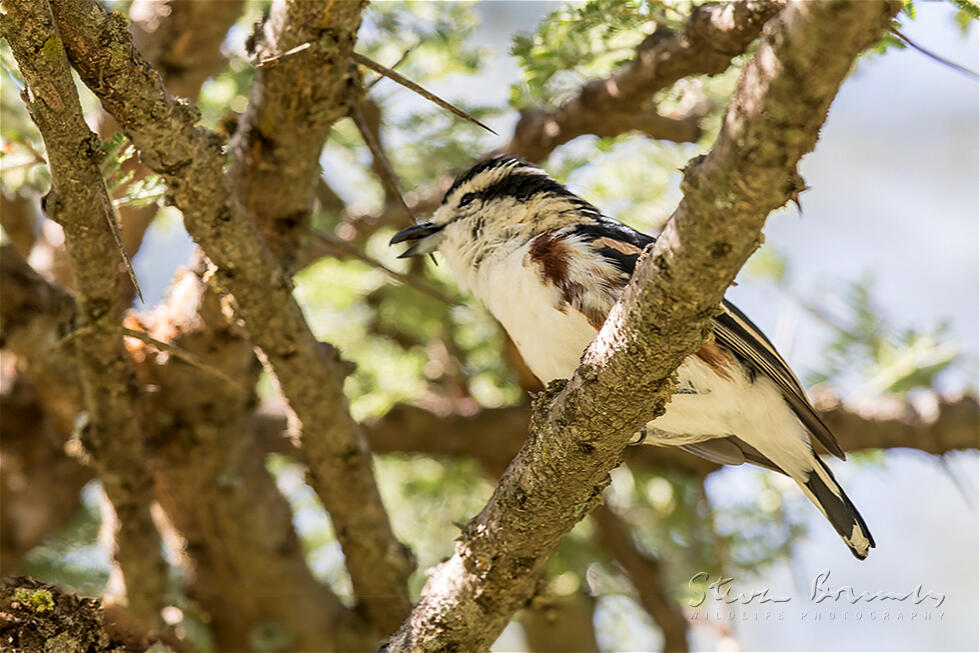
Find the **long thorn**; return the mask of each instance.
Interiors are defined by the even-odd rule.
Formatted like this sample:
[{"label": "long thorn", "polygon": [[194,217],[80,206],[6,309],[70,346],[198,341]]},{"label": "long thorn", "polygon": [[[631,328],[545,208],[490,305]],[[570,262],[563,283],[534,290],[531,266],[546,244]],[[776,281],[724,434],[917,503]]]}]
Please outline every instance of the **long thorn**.
[{"label": "long thorn", "polygon": [[413,91],[437,105],[470,122],[479,126],[495,135],[499,135],[495,131],[467,113],[399,74],[393,70],[375,62],[367,57],[356,52],[351,53],[352,60],[361,65],[365,66]]},{"label": "long thorn", "polygon": [[119,226],[117,222],[115,209],[107,191],[103,198],[105,206],[105,217],[117,248],[125,265],[129,277],[142,304],[144,300],[130,257],[126,251]]},{"label": "long thorn", "polygon": [[[421,45],[421,41],[419,41],[404,51],[404,52],[396,62],[389,67],[390,71],[397,68]],[[365,93],[369,92],[380,80],[384,78],[384,75],[379,74],[376,78],[371,81],[365,88]]]},{"label": "long thorn", "polygon": [[[166,352],[183,361],[223,380],[233,386],[241,388],[241,384],[220,370],[210,365],[197,356],[183,349],[156,339],[144,332],[126,327],[121,327],[123,336],[135,338],[161,351]],[[93,329],[93,325],[87,325],[70,332],[55,343],[55,349],[59,349],[80,335]]]},{"label": "long thorn", "polygon": [[928,57],[944,65],[969,76],[975,79],[980,79],[980,74],[950,60],[944,58],[928,50],[914,42],[897,29],[891,28],[888,30],[909,46]]}]

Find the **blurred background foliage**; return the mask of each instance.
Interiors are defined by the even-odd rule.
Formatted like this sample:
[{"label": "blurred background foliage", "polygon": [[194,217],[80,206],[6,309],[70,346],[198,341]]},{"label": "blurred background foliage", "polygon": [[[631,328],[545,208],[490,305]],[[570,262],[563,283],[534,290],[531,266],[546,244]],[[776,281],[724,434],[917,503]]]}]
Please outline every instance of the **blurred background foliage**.
[{"label": "blurred background foliage", "polygon": [[[296,293],[318,337],[335,345],[357,367],[345,385],[356,420],[381,416],[398,401],[469,411],[524,402],[527,394],[503,355],[504,336],[486,310],[458,292],[446,266],[420,260],[400,261],[386,243],[395,229],[387,226],[353,240],[371,258],[418,278],[451,300],[443,301],[395,281],[381,269],[357,259],[324,257],[305,267],[297,277]],[[473,39],[481,23],[477,4],[458,2],[374,2],[366,10],[357,49],[424,85],[455,75],[480,76],[488,59],[509,52],[520,68],[505,104],[454,96],[451,100],[505,134],[516,109],[557,106],[588,79],[605,75],[632,57],[633,48],[659,23],[679,30],[694,3],[635,0],[595,0],[581,4],[552,5],[538,24],[493,47]],[[792,557],[794,547],[806,533],[810,507],[788,479],[744,469],[742,488],[717,507],[703,481],[676,471],[623,466],[614,471],[607,503],[631,526],[638,549],[665,562],[671,589],[680,600],[704,590],[703,584],[689,585],[691,569],[740,578]],[[793,282],[793,260],[767,244],[751,259],[740,279],[773,287],[830,334],[819,367],[799,370],[807,384],[828,384],[848,396],[912,395],[932,390],[941,375],[956,366],[975,379],[975,366],[942,323],[911,325],[877,305],[872,274],[851,281],[843,291],[834,286],[800,293]],[[583,137],[557,150],[544,167],[607,213],[645,232],[659,231],[679,199],[680,168],[714,141],[726,103],[749,52],[721,76],[683,80],[655,98],[664,113],[695,98],[710,108],[698,143],[653,142],[631,134],[609,139]],[[410,545],[420,561],[411,588],[420,591],[426,569],[451,553],[458,530],[488,499],[494,482],[475,461],[404,455],[376,456],[377,476],[398,537]],[[497,143],[495,137],[417,99],[388,80],[380,80],[369,93],[382,115],[381,136],[403,190],[417,191],[465,167]],[[656,636],[653,624],[635,601],[627,578],[593,540],[593,524],[588,519],[574,530],[550,565],[548,590],[557,595],[588,593],[599,596],[599,639],[607,651],[632,647],[638,627]],[[94,483],[85,489],[83,507],[69,527],[32,552],[19,571],[97,595],[109,570],[106,556],[97,545],[99,488]],[[2,47],[2,191],[6,196],[43,194],[50,181],[43,159],[43,146],[18,97],[20,78],[4,43]],[[270,454],[267,465],[294,509],[294,521],[313,571],[349,600],[350,585],[328,516],[304,480],[303,468],[288,457]],[[385,208],[386,192],[371,171],[371,156],[350,119],[336,124],[322,157],[325,178],[353,214],[374,214]],[[270,3],[251,2],[225,41],[226,66],[206,81],[198,103],[206,126],[230,125],[245,106],[254,68],[245,50],[245,40]],[[154,177],[135,183],[119,171],[133,149],[121,135],[107,141],[105,171],[117,203],[162,202],[162,189]],[[337,206],[318,206],[313,222],[317,231],[349,237],[349,227]],[[973,0],[956,0],[952,17],[965,34],[980,13]],[[875,52],[905,45],[889,34]],[[912,21],[916,7],[908,1],[898,23]],[[172,218],[158,220],[155,230],[179,228]],[[260,385],[266,398],[275,394],[274,383],[265,378]],[[858,464],[881,465],[881,458],[867,454]],[[198,629],[198,643],[206,645],[205,630]]]}]

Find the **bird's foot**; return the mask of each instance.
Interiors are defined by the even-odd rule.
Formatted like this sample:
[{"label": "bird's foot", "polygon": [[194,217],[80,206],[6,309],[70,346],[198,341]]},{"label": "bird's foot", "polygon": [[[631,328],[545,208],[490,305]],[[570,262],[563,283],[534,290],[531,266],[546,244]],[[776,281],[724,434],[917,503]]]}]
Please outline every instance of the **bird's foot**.
[{"label": "bird's foot", "polygon": [[635,446],[640,445],[644,443],[646,439],[648,434],[647,428],[645,425],[637,434],[637,439],[628,443],[628,446]]}]

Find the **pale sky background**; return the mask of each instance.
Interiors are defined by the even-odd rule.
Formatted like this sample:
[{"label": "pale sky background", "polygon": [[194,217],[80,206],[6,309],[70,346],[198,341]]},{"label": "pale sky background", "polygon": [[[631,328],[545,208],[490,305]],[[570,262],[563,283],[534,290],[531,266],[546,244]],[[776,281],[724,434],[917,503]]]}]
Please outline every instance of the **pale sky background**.
[{"label": "pale sky background", "polygon": [[[816,151],[803,161],[801,172],[811,189],[802,196],[803,217],[789,212],[772,217],[766,229],[767,241],[792,262],[794,290],[823,300],[867,271],[874,273],[874,298],[898,326],[931,327],[945,318],[968,363],[942,379],[943,390],[976,389],[978,330],[978,83],[909,49],[864,61],[836,98]],[[797,551],[793,571],[786,564],[765,571],[760,579],[735,579],[741,591],[769,588],[772,595],[790,596],[789,603],[745,607],[733,622],[722,603],[723,617],[693,628],[693,645],[708,650],[978,650],[978,458],[975,452],[948,456],[948,473],[935,459],[913,451],[888,453],[885,467],[834,464],[836,473],[866,518],[878,544],[868,561],[857,563],[815,509],[807,511],[810,535]],[[485,2],[477,8],[484,21],[476,40],[496,49],[496,56],[478,77],[452,76],[430,86],[449,100],[463,98],[472,103],[503,103],[518,72],[507,52],[513,32],[531,29],[554,5],[530,2]],[[767,284],[745,279],[728,296],[769,333],[797,371],[819,368],[827,333],[800,315],[794,304]],[[920,44],[973,69],[978,67],[977,25],[963,38],[948,4],[918,2],[918,19],[906,22],[905,33]],[[181,229],[157,229],[134,261],[150,307],[159,300],[175,266],[187,260],[191,245]],[[809,583],[824,569],[831,569],[829,587],[853,586],[856,592],[909,592],[917,586],[946,595],[943,605],[933,611],[907,602],[854,606],[841,602],[816,606],[809,601]],[[737,467],[712,476],[708,489],[717,506],[756,487],[750,470]],[[658,650],[659,637],[638,614],[627,631],[614,633],[616,643],[634,650]],[[495,648],[505,650],[521,646],[521,634],[510,628]],[[512,112],[490,123],[502,134],[508,134],[517,117]],[[612,598],[602,603],[606,610],[633,610]],[[599,611],[600,634],[608,630],[608,612]],[[970,500],[965,500],[953,479],[965,487]]]}]

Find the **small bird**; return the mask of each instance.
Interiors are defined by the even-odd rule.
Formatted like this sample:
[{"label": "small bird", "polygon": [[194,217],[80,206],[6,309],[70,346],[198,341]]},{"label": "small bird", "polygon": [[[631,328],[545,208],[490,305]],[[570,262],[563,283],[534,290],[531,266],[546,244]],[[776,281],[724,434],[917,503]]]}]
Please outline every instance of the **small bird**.
[{"label": "small bird", "polygon": [[[483,160],[455,180],[430,220],[397,232],[390,243],[414,242],[400,257],[441,252],[458,283],[481,299],[513,340],[529,368],[543,382],[570,377],[632,275],[640,253],[655,239],[608,217],[534,165],[509,155]],[[844,460],[844,451],[811,406],[799,381],[769,340],[739,309],[725,300],[721,314],[713,320],[714,339],[686,359],[677,370],[676,392],[663,415],[650,422],[645,430],[647,444],[677,446],[716,463],[738,465],[746,461],[791,477],[827,518],[856,557],[864,559],[875,542],[860,514],[812,447],[811,435],[829,452]]]}]

